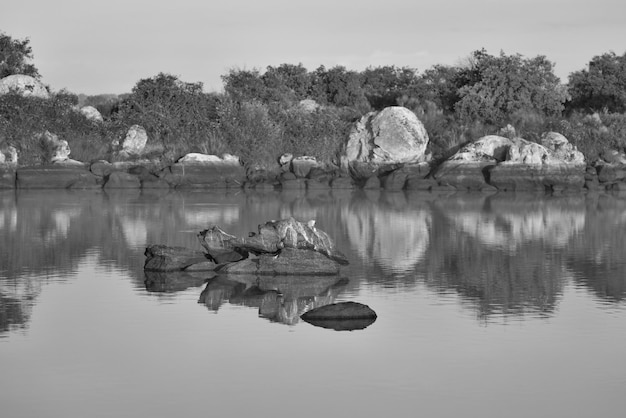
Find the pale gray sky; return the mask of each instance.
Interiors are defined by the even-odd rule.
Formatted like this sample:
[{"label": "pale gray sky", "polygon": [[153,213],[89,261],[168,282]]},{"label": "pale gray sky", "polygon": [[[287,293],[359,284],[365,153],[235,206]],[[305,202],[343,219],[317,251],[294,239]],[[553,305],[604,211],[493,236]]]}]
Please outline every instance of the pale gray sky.
[{"label": "pale gray sky", "polygon": [[349,0],[180,0],[167,2],[150,0],[42,0],[12,1],[4,0],[0,10],[0,30],[16,39],[29,38],[34,52],[34,62],[48,85],[55,91],[65,88],[75,93],[97,94],[129,92],[138,80],[164,72],[172,74],[187,82],[203,81],[206,91],[221,90],[221,77],[231,68],[263,69],[283,63],[302,64],[312,71],[320,65],[328,66],[341,65],[360,71],[369,66],[393,65],[415,67],[421,72],[435,64],[454,64],[475,50],[482,48],[495,55],[502,50],[508,54],[520,53],[526,57],[545,55],[556,65],[555,72],[565,82],[570,72],[584,69],[593,56],[612,51],[622,55],[626,50],[626,2],[622,0]]}]

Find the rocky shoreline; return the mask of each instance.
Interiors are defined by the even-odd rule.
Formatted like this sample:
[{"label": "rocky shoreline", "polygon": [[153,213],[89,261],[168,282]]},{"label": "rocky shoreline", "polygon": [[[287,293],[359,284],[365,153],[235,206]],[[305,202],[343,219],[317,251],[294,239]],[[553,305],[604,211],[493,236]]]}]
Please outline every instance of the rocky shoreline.
[{"label": "rocky shoreline", "polygon": [[138,126],[131,127],[125,139],[115,146],[114,162],[102,160],[85,163],[68,158],[70,151],[67,142],[48,132],[42,134],[42,139],[52,151],[48,164],[40,166],[18,166],[15,149],[0,150],[0,189],[241,189],[297,191],[335,189],[382,189],[390,191],[412,190],[425,191],[525,191],[554,193],[596,191],[626,191],[626,155],[608,151],[604,153],[609,157],[590,163],[561,133],[546,132],[537,143],[515,136],[515,128],[509,127],[498,135],[488,135],[465,145],[445,161],[435,163],[426,151],[429,139],[423,125],[410,110],[397,106],[368,114],[355,124],[341,154],[333,164],[320,162],[315,157],[284,154],[270,167],[242,161],[236,156],[227,154],[220,156],[191,153],[166,166],[159,160],[142,159],[143,150],[148,139],[144,129]]}]

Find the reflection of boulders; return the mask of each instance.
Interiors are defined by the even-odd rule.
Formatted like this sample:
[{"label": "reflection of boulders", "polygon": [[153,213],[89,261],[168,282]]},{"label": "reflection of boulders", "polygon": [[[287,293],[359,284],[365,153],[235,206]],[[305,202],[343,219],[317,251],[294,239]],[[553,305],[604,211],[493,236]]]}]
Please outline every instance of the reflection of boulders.
[{"label": "reflection of boulders", "polygon": [[[571,236],[561,234],[559,226],[555,235],[543,235],[532,226],[527,226],[523,220],[529,208],[542,213],[541,219],[552,219],[547,214],[560,207],[565,208],[569,205],[574,205],[570,213],[562,212],[576,220],[572,223],[577,226],[580,209],[576,209],[575,202],[564,199],[560,206],[558,200],[535,200],[521,199],[517,201],[510,198],[500,201],[496,198],[475,199],[474,205],[467,206],[463,198],[456,202],[453,198],[436,203],[434,213],[431,246],[425,260],[423,268],[427,285],[443,290],[453,289],[462,296],[464,302],[473,306],[478,310],[479,317],[486,318],[492,315],[520,315],[525,314],[550,315],[554,310],[566,279],[569,275],[565,263],[565,252],[564,239]],[[492,237],[470,225],[482,216],[486,221],[481,225],[491,225],[496,233]],[[489,246],[484,243],[493,240]],[[516,213],[521,219],[515,220]]]},{"label": "reflection of boulders", "polygon": [[172,293],[186,290],[187,289],[201,286],[210,279],[216,276],[214,272],[196,272],[192,273],[184,271],[163,272],[145,271],[145,279],[144,283],[147,290],[151,292],[168,293]]},{"label": "reflection of boulders", "polygon": [[514,251],[522,245],[531,241],[542,240],[545,244],[557,247],[564,247],[571,238],[585,226],[585,208],[580,199],[559,198],[555,199],[517,199],[511,196],[504,198],[500,196],[479,196],[482,206],[469,210],[465,209],[461,212],[456,211],[454,206],[446,202],[445,207],[441,207],[442,212],[449,216],[451,222],[459,229],[477,238],[482,245],[492,246]]},{"label": "reflection of boulders", "polygon": [[377,316],[375,312],[369,306],[355,302],[342,302],[321,306],[310,310],[301,315],[301,319],[313,325],[336,330],[352,330],[363,329],[370,325],[376,320]]},{"label": "reflection of boulders", "polygon": [[584,229],[569,243],[568,248],[567,266],[572,271],[574,280],[592,292],[603,301],[612,302],[623,302],[626,298],[626,263],[624,263],[624,250],[626,246],[626,200],[610,198],[607,196],[587,200],[587,215]]},{"label": "reflection of boulders", "polygon": [[396,272],[406,272],[411,270],[415,265],[421,261],[428,247],[430,236],[429,227],[431,215],[421,207],[402,210],[396,210],[359,199],[354,201],[351,205],[342,207],[342,221],[345,226],[351,244],[363,259],[372,259],[384,267]]},{"label": "reflection of boulders", "polygon": [[226,302],[231,304],[259,308],[259,316],[275,322],[294,324],[298,322],[301,314],[310,309],[332,303],[348,282],[347,279],[327,276],[285,276],[263,277],[243,275],[241,276],[218,276],[208,282],[200,297],[199,302],[207,306],[210,311],[217,311]]}]

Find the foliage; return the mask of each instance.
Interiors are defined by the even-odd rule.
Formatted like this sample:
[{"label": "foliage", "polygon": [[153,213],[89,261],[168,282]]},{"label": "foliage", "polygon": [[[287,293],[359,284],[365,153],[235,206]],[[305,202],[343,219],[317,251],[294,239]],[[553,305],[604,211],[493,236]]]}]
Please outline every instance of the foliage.
[{"label": "foliage", "polygon": [[161,73],[154,77],[140,80],[133,89],[130,95],[123,100],[114,118],[116,123],[128,127],[138,123],[148,132],[149,146],[162,149],[166,159],[175,160],[190,149],[204,144],[215,124],[218,116],[217,111],[217,96],[202,92],[202,83],[188,83],[180,81],[176,76]]},{"label": "foliage", "polygon": [[609,150],[626,151],[626,115],[622,114],[604,112],[590,115],[579,112],[573,112],[568,118],[561,121],[558,130],[573,144],[584,154],[587,161],[592,162],[597,160],[601,157],[603,153]]},{"label": "foliage", "polygon": [[268,166],[275,162],[283,152],[281,146],[282,134],[280,126],[271,119],[267,105],[258,101],[251,101],[237,102],[225,96],[218,107],[219,123],[217,132],[222,143],[226,144],[228,151],[238,156],[246,163],[256,162]]},{"label": "foliage", "polygon": [[609,52],[599,56],[595,56],[589,63],[588,68],[583,70],[572,73],[569,77],[569,89],[572,99],[568,106],[569,110],[599,111],[606,110],[612,112],[626,112],[626,53],[620,57],[613,52]]},{"label": "foliage", "polygon": [[36,67],[30,62],[33,58],[32,50],[29,38],[21,40],[15,39],[0,31],[0,79],[10,75],[19,74],[28,75],[33,77],[39,79],[40,75]]},{"label": "foliage", "polygon": [[20,164],[40,164],[46,161],[45,149],[40,145],[40,135],[47,130],[58,135],[60,139],[67,140],[72,152],[72,158],[84,161],[107,157],[108,147],[118,132],[115,127],[102,124],[93,123],[74,108],[78,97],[65,91],[61,91],[46,99],[31,97],[26,97],[12,93],[0,96],[0,145],[12,145],[18,150]]},{"label": "foliage", "polygon": [[564,107],[564,103],[568,98],[567,92],[553,72],[553,64],[542,55],[528,60],[518,54],[507,56],[502,52],[499,57],[492,56],[481,50],[473,53],[474,63],[461,74],[468,82],[459,89],[460,100],[455,104],[455,108],[462,120],[469,121],[477,119],[488,123],[501,124],[506,123],[512,114],[519,111],[537,112],[547,115],[559,115]]},{"label": "foliage", "polygon": [[382,66],[384,67],[367,67],[361,74],[364,93],[371,107],[376,110],[380,110],[386,107],[397,105],[400,97],[407,96],[416,96],[421,94],[420,81],[416,69],[408,67]]}]

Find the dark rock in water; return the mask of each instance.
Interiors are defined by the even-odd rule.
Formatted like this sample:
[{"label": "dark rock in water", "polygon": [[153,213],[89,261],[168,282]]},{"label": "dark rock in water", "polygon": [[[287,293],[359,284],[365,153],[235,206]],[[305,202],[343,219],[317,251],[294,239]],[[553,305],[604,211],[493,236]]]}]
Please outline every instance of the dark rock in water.
[{"label": "dark rock in water", "polygon": [[146,260],[144,266],[144,270],[166,272],[183,270],[193,265],[202,263],[209,268],[211,267],[205,263],[209,260],[203,252],[192,250],[182,247],[173,247],[162,245],[153,245],[146,248],[145,252]]},{"label": "dark rock in water", "polygon": [[340,303],[330,304],[309,311],[302,315],[302,319],[309,320],[337,320],[360,319],[369,319],[377,317],[376,313],[368,306],[357,302],[342,302]]},{"label": "dark rock in water", "polygon": [[322,254],[315,251],[290,248],[284,248],[275,255],[271,254],[262,254],[255,258],[249,258],[238,262],[221,265],[216,268],[216,272],[223,274],[273,275],[336,275],[340,272],[339,264]]},{"label": "dark rock in water", "polygon": [[184,271],[165,272],[145,271],[145,278],[144,283],[148,292],[168,293],[172,293],[186,290],[187,289],[201,286],[216,275],[214,272],[192,273]]},{"label": "dark rock in water", "polygon": [[318,320],[301,318],[306,322],[310,323],[312,325],[323,328],[332,329],[338,331],[348,331],[361,330],[366,328],[375,322],[377,318],[355,319],[351,319],[345,320],[341,319],[335,320]]},{"label": "dark rock in water", "polygon": [[376,314],[369,306],[355,302],[343,302],[323,306],[310,310],[302,315],[301,319],[316,326],[338,330],[352,330],[363,329],[372,324],[377,318]]},{"label": "dark rock in water", "polygon": [[337,250],[333,241],[325,232],[315,227],[315,221],[310,221],[306,224],[291,217],[283,220],[268,222],[258,227],[258,233],[252,233],[246,238],[240,238],[227,234],[218,227],[214,226],[197,234],[201,244],[211,255],[211,251],[218,249],[231,250],[237,252],[243,251],[258,254],[276,254],[284,248],[289,248],[315,251],[341,264],[348,264],[347,257]]}]

